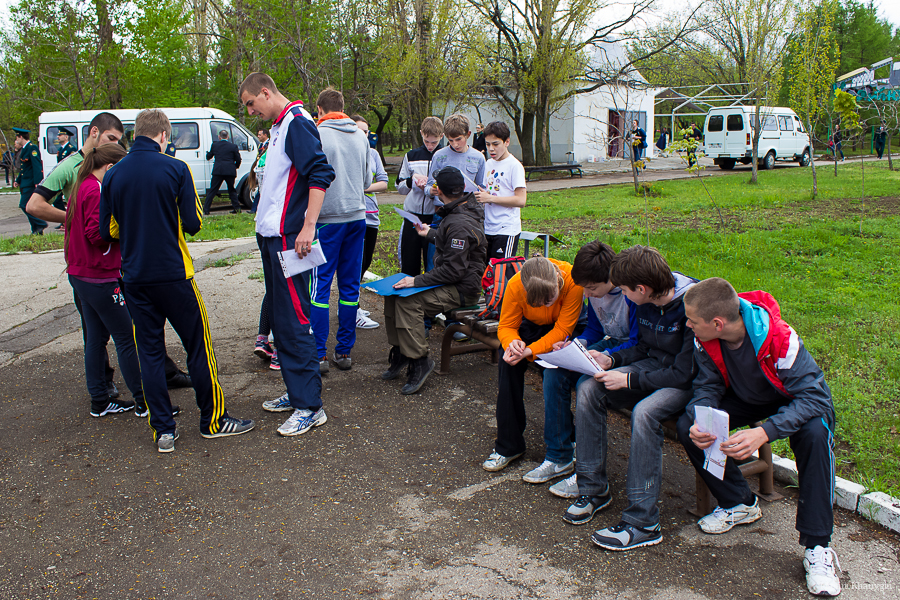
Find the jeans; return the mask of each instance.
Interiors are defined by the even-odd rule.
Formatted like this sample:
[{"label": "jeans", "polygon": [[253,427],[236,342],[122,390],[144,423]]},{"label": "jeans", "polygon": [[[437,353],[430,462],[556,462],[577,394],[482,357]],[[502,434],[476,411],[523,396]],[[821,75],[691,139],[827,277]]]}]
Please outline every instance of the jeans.
[{"label": "jeans", "polygon": [[119,363],[127,385],[137,404],[143,404],[144,398],[131,318],[118,282],[100,283],[89,283],[69,275],[69,280],[79,301],[84,329],[84,355],[86,383],[92,400],[92,409],[103,409],[109,401],[107,372],[108,360],[106,345],[111,335],[115,342]]},{"label": "jeans", "polygon": [[[799,489],[799,502],[796,520],[796,529],[804,536],[831,536],[833,529],[833,513],[835,466],[833,430],[834,426],[834,413],[811,419],[789,438],[791,447],[794,452],[798,469]],[[727,459],[723,481],[716,478],[703,468],[705,458],[704,451],[698,448],[689,437],[689,431],[694,422],[694,417],[691,411],[681,416],[677,423],[678,436],[691,462],[722,508],[731,508],[739,504],[753,504],[754,495],[736,463],[731,459]],[[773,416],[781,406],[775,405],[764,406],[747,404],[729,390],[720,401],[718,409],[728,413],[730,417],[729,427],[733,430]]]},{"label": "jeans", "polygon": [[[658,501],[662,471],[662,448],[664,437],[661,422],[674,416],[683,410],[692,396],[691,390],[664,388],[652,392],[648,395],[646,391],[625,389],[609,391],[602,384],[590,377],[578,386],[576,402],[576,428],[579,457],[576,466],[579,494],[593,496],[605,494],[608,489],[607,462],[607,415],[610,408],[632,409],[630,450],[626,483],[626,493],[629,503],[621,518],[625,522],[641,528],[650,528],[659,523]],[[646,359],[617,369],[622,372],[653,370],[661,366],[655,359]]]},{"label": "jeans", "polygon": [[[573,460],[576,437],[574,419],[571,409],[571,392],[590,376],[564,369],[544,369],[543,378],[543,389],[545,409],[544,422],[544,438],[546,446],[545,460],[560,464],[566,464]],[[607,339],[590,346],[590,349],[600,351],[617,346],[621,340]]]}]

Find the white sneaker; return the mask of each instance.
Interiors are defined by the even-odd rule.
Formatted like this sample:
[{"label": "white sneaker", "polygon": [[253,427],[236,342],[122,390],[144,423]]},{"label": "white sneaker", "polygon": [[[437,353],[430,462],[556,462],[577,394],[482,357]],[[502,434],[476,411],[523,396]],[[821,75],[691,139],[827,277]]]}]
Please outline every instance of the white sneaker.
[{"label": "white sneaker", "polygon": [[758,505],[758,498],[756,498],[753,505],[749,506],[743,504],[739,504],[732,508],[728,509],[724,509],[720,507],[716,507],[713,513],[707,515],[699,520],[698,524],[703,532],[709,534],[719,534],[724,533],[730,530],[736,525],[749,524],[761,518],[761,511]]},{"label": "white sneaker", "polygon": [[306,409],[296,409],[292,415],[276,430],[281,436],[296,436],[304,433],[313,427],[317,427],[323,424],[328,420],[323,408],[314,413]]},{"label": "white sneaker", "polygon": [[578,497],[577,474],[572,474],[571,476],[562,481],[556,483],[549,488],[550,493],[561,498],[574,499]]},{"label": "white sneaker", "polygon": [[541,465],[525,474],[522,479],[526,482],[535,484],[546,482],[561,476],[566,475],[574,471],[574,461],[564,464],[555,463],[548,460],[544,460]]},{"label": "white sneaker", "polygon": [[841,588],[838,574],[841,569],[835,552],[830,548],[825,548],[817,546],[813,549],[806,549],[803,562],[808,590],[812,595],[827,596],[836,596],[840,594]]},{"label": "white sneaker", "polygon": [[483,468],[487,471],[494,472],[502,470],[514,460],[522,456],[525,452],[508,457],[501,455],[495,451],[494,451],[483,464]]},{"label": "white sneaker", "polygon": [[361,308],[358,308],[358,316],[361,315],[367,317],[371,315],[370,311],[365,310]]},{"label": "white sneaker", "polygon": [[363,315],[361,309],[358,309],[357,313],[356,328],[365,329],[374,329],[379,327],[379,323],[371,319],[367,315]]}]

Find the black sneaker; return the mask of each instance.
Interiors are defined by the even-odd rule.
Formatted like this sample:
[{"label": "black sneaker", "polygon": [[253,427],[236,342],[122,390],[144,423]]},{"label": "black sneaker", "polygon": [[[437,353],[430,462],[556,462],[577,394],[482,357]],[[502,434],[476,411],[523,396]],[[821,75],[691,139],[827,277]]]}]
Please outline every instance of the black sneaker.
[{"label": "black sneaker", "polygon": [[135,407],[135,416],[139,418],[143,418],[149,416],[149,410],[145,402],[136,402]]},{"label": "black sneaker", "polygon": [[182,372],[178,372],[167,379],[167,388],[171,389],[193,387],[191,379],[189,375]]},{"label": "black sneaker", "polygon": [[398,346],[392,346],[389,355],[389,365],[388,370],[381,374],[382,380],[392,380],[397,378],[404,367],[407,367],[410,359],[403,355]]},{"label": "black sneaker", "polygon": [[109,414],[122,413],[127,412],[135,408],[135,403],[131,401],[109,401],[104,408],[92,408],[90,413],[92,417],[102,417]]},{"label": "black sneaker", "polygon": [[201,436],[205,438],[214,438],[240,435],[248,432],[254,428],[255,424],[253,420],[235,418],[227,415],[220,418],[218,424],[218,430],[213,432],[208,428],[201,427]]},{"label": "black sneaker", "polygon": [[608,488],[606,494],[599,496],[592,496],[580,495],[572,505],[567,509],[563,516],[563,520],[568,523],[575,525],[580,525],[588,523],[596,513],[608,506],[611,502],[611,495]]},{"label": "black sneaker", "polygon": [[659,523],[650,529],[641,528],[622,521],[618,525],[597,531],[592,534],[591,539],[594,544],[608,550],[623,551],[645,546],[657,545],[663,540]]},{"label": "black sneaker", "polygon": [[401,394],[406,395],[417,393],[424,384],[430,374],[434,369],[436,363],[427,356],[410,360],[408,380],[406,384],[401,390]]}]

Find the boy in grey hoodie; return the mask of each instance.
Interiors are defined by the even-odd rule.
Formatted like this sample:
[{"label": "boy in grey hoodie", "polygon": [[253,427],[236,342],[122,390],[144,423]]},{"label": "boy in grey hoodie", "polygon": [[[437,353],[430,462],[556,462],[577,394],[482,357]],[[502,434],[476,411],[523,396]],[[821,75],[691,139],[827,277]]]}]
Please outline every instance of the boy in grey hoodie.
[{"label": "boy in grey hoodie", "polygon": [[335,179],[325,193],[324,201],[316,225],[317,237],[328,262],[313,270],[314,288],[311,303],[311,321],[316,341],[321,373],[326,373],[329,368],[326,343],[329,335],[329,304],[332,281],[337,272],[339,299],[338,317],[339,323],[333,360],[339,369],[348,370],[352,366],[350,353],[355,343],[357,312],[359,301],[361,265],[365,235],[365,189],[371,168],[367,138],[354,121],[343,113],[344,100],[341,92],[330,87],[320,93],[317,100],[319,134],[325,155],[335,171]]}]

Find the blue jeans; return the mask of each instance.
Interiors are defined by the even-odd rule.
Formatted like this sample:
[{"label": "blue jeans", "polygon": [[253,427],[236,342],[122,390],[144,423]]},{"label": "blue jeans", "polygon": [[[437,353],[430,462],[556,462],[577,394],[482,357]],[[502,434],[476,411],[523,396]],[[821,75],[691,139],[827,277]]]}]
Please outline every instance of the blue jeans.
[{"label": "blue jeans", "polygon": [[132,397],[139,404],[145,403],[130,313],[125,305],[125,299],[118,282],[100,283],[89,283],[69,275],[69,281],[77,297],[83,322],[85,375],[87,387],[92,399],[92,409],[104,409],[109,401],[107,370],[108,366],[107,343],[111,336],[115,343],[120,367]]},{"label": "blue jeans", "polygon": [[[560,368],[561,369],[545,369],[543,373],[543,391],[545,407],[544,426],[544,437],[546,448],[545,460],[560,464],[567,464],[573,460],[576,437],[574,419],[571,408],[571,392],[590,376]],[[600,351],[618,346],[621,340],[606,339],[590,346],[590,349]]]},{"label": "blue jeans", "polygon": [[[576,412],[578,459],[576,466],[579,495],[599,496],[608,490],[607,461],[607,413],[610,408],[632,409],[630,451],[627,471],[626,492],[629,503],[621,520],[638,527],[649,528],[659,523],[658,502],[662,469],[662,448],[664,437],[661,422],[675,416],[683,410],[692,396],[692,391],[665,387],[649,394],[645,391],[624,389],[609,391],[592,377],[582,382],[577,389]],[[622,372],[661,369],[660,363],[652,358],[616,369]]]}]

